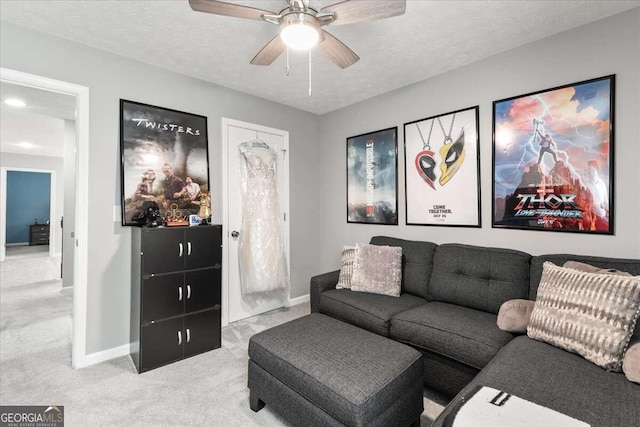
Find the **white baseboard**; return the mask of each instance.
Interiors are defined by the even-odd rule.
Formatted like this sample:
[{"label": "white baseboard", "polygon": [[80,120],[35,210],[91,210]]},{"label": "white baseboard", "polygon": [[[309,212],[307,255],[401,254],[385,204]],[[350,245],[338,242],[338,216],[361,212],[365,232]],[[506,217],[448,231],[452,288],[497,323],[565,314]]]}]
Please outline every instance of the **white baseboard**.
[{"label": "white baseboard", "polygon": [[106,350],[89,354],[85,356],[83,365],[77,367],[81,368],[86,367],[92,365],[113,359],[119,357],[124,356],[129,354],[130,348],[130,344],[127,344],[111,348]]},{"label": "white baseboard", "polygon": [[310,296],[311,295],[307,294],[302,296],[294,298],[290,298],[287,304],[288,307],[308,302],[310,301]]}]

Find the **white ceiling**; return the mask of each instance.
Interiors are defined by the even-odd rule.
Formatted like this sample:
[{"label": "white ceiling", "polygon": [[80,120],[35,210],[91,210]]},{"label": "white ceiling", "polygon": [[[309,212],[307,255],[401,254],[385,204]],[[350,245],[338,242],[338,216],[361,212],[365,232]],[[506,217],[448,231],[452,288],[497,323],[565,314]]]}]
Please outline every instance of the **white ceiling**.
[{"label": "white ceiling", "polygon": [[[269,23],[195,12],[190,9],[187,0],[133,1],[31,1],[0,1],[1,19],[211,82],[318,114],[322,114],[430,77],[515,47],[639,6],[640,1],[524,1],[442,1],[408,0],[405,15],[372,22],[324,27],[362,57],[359,62],[344,71],[316,53],[312,54],[312,97],[307,97],[308,69],[306,54],[291,54],[291,74],[286,77],[284,54],[269,67],[251,66],[248,61],[277,33],[277,27]],[[283,0],[236,0],[231,2],[278,12],[288,4]],[[318,9],[340,0],[311,0],[311,6]]]},{"label": "white ceiling", "polygon": [[[75,97],[67,95],[1,82],[0,87],[0,152],[45,156],[62,157],[64,152],[64,119],[75,120]],[[5,104],[5,99],[16,98],[22,100],[26,103],[26,107],[15,107]],[[25,142],[29,142],[33,146],[29,148],[21,146]]]}]

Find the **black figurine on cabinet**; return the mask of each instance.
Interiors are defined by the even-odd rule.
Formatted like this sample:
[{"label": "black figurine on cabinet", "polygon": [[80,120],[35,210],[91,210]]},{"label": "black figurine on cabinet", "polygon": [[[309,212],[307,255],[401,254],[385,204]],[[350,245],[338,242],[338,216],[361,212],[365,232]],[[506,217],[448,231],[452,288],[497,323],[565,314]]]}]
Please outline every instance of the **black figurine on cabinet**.
[{"label": "black figurine on cabinet", "polygon": [[135,214],[131,219],[141,225],[145,225],[149,227],[155,227],[159,226],[158,220],[160,217],[160,211],[159,207],[157,203],[152,201],[145,201],[142,206],[141,210]]}]

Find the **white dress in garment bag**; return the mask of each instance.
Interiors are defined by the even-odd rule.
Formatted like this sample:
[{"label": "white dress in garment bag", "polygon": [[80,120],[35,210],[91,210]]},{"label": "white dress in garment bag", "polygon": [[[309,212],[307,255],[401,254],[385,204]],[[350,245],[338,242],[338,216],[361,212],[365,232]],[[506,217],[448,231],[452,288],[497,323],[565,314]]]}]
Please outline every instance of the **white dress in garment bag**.
[{"label": "white dress in garment bag", "polygon": [[263,299],[285,297],[288,286],[287,270],[280,221],[281,217],[277,184],[277,154],[262,141],[252,140],[241,144],[239,148],[241,153],[242,203],[242,227],[239,239],[239,262],[241,287],[243,299],[251,305],[256,305]]}]

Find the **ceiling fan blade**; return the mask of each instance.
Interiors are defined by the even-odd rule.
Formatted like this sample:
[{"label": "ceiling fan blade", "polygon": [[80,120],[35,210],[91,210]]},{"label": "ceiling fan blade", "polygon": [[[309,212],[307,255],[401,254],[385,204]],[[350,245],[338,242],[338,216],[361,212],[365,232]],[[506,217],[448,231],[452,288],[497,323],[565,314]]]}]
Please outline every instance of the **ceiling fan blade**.
[{"label": "ceiling fan blade", "polygon": [[215,0],[189,0],[190,7],[195,11],[227,16],[258,20],[263,20],[263,15],[272,15],[275,13],[268,11],[254,8]]},{"label": "ceiling fan blade", "polygon": [[342,42],[323,29],[322,33],[325,39],[319,43],[318,46],[319,51],[334,63],[344,69],[354,64],[361,58],[356,54]]},{"label": "ceiling fan blade", "polygon": [[278,34],[272,39],[266,44],[255,56],[250,63],[254,65],[262,65],[264,66],[269,65],[280,55],[286,50],[286,46]]},{"label": "ceiling fan blade", "polygon": [[334,13],[337,19],[329,25],[341,25],[368,21],[386,18],[404,14],[406,9],[406,0],[347,0],[342,2],[327,6],[321,9],[318,13]]}]

